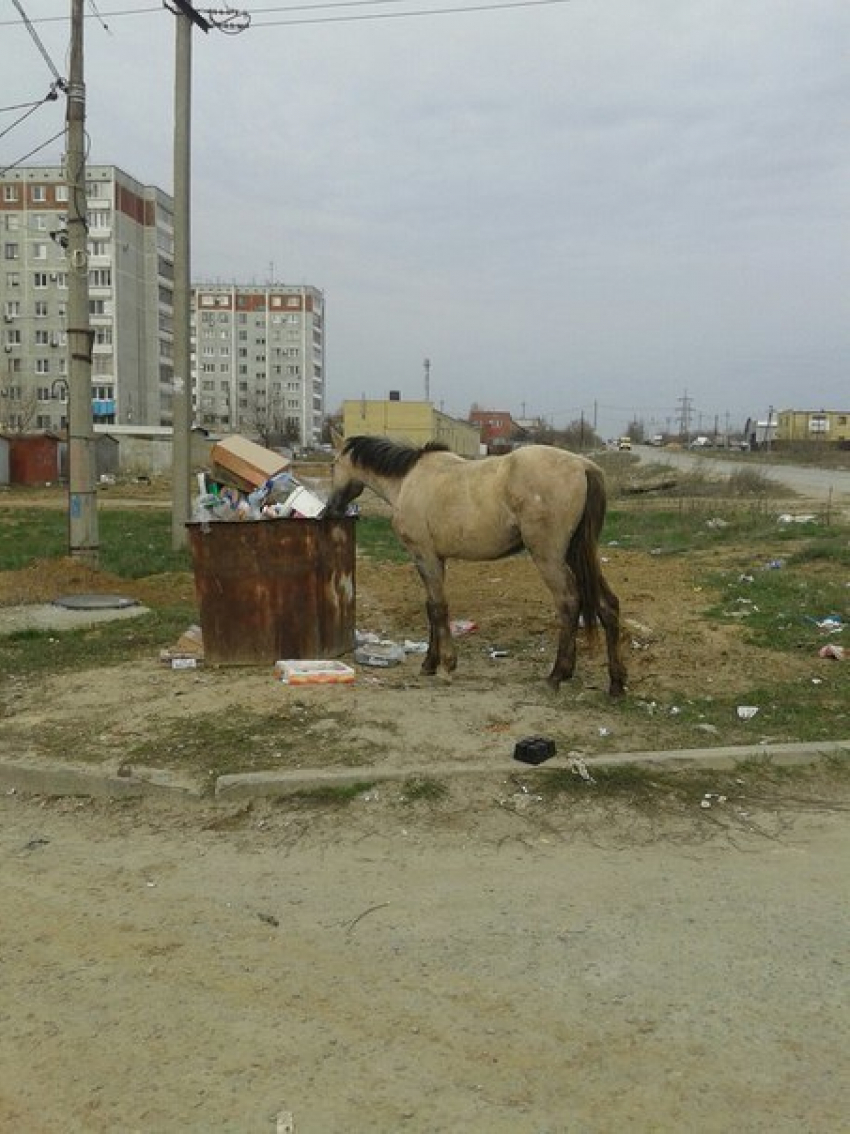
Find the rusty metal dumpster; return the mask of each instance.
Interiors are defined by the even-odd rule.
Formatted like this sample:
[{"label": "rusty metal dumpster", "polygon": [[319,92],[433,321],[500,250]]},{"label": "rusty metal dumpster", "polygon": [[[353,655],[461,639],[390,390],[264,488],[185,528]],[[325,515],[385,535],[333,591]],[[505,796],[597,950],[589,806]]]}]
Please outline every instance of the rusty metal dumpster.
[{"label": "rusty metal dumpster", "polygon": [[206,662],[215,665],[271,665],[279,659],[317,659],[337,657],[354,649],[355,630],[355,517],[325,518],[315,519],[274,519],[251,522],[187,523]]}]

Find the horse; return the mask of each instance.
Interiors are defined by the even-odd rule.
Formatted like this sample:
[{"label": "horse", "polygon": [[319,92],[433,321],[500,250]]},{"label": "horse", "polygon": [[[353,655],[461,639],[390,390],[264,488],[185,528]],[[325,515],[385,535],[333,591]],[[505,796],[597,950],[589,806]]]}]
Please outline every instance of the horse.
[{"label": "horse", "polygon": [[445,586],[446,560],[493,561],[526,549],[553,596],[560,623],[557,654],[546,682],[555,690],[575,673],[576,639],[580,618],[591,635],[599,622],[605,630],[610,695],[617,698],[625,693],[626,671],[620,648],[620,603],[601,571],[598,542],[606,511],[605,481],[601,467],[585,457],[546,445],[526,445],[506,454],[475,459],[462,458],[437,441],[417,447],[376,436],[353,436],[345,440],[334,462],[327,513],[339,516],[368,487],[392,507],[392,527],[410,555],[426,591],[429,639],[421,673],[433,676],[439,669],[449,676],[457,667],[457,655],[451,632]]}]

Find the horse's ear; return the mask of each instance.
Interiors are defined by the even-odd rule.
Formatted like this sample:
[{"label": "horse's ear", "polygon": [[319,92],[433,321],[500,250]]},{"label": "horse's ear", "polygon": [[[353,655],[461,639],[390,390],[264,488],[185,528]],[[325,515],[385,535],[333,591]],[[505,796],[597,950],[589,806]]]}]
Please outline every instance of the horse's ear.
[{"label": "horse's ear", "polygon": [[341,431],[331,425],[330,430],[330,437],[332,446],[336,453],[340,453],[342,450],[344,442],[344,437]]}]

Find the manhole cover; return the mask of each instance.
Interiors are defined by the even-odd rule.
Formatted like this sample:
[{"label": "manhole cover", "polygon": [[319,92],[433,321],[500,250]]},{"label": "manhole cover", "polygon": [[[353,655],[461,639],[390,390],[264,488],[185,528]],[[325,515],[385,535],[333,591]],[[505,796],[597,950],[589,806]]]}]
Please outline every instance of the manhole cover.
[{"label": "manhole cover", "polygon": [[52,604],[71,610],[109,610],[126,608],[138,605],[137,600],[124,596],[112,594],[78,594],[59,597]]}]

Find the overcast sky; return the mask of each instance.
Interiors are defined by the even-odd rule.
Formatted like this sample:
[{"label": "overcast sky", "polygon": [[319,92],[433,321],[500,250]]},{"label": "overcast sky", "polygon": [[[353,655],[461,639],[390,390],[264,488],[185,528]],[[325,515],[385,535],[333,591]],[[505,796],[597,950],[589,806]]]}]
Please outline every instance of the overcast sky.
[{"label": "overcast sky", "polygon": [[[456,7],[482,0],[384,0],[380,4],[246,3],[253,25],[241,35],[193,35],[193,279],[314,284],[326,294],[328,405],[398,389],[406,399],[424,397],[424,358],[431,358],[431,400],[462,417],[473,403],[564,424],[583,415],[605,436],[617,435],[636,416],[652,431],[675,427],[687,397],[694,432],[765,416],[769,408],[850,409],[850,67],[850,6],[843,0],[585,0],[455,14],[399,17],[400,12]],[[152,0],[99,1],[86,7],[86,76],[91,163],[118,164],[140,181],[172,190],[174,17]],[[3,107],[43,98],[54,74],[8,0],[0,16],[0,101]],[[66,75],[70,0],[20,0],[56,69]],[[63,127],[64,104],[48,103],[0,139],[0,168],[16,161]],[[58,162],[63,146],[56,140],[26,164]],[[22,113],[5,111],[0,118],[3,131]]]}]

